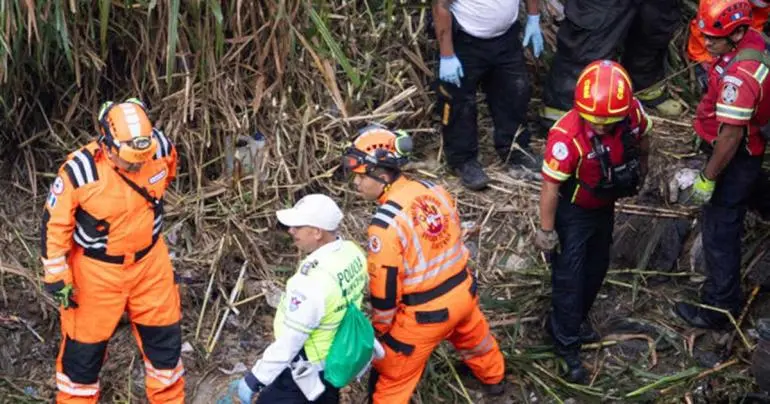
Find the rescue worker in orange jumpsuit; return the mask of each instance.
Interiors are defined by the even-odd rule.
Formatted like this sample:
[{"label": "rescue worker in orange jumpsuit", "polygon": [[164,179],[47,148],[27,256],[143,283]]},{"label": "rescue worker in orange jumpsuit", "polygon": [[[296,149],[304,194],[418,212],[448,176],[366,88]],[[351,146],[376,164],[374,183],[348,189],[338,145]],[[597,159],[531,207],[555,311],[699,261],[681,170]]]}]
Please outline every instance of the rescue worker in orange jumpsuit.
[{"label": "rescue worker in orange jumpsuit", "polygon": [[[699,27],[697,18],[694,18],[689,25],[690,34],[688,38],[687,49],[687,54],[690,60],[698,63],[695,68],[696,76],[700,85],[702,90],[706,92],[708,81],[708,72],[714,56],[706,49],[705,39],[703,33]],[[762,32],[768,20],[768,14],[770,14],[770,2],[759,0],[750,0],[752,7],[751,27],[757,31]]]},{"label": "rescue worker in orange jumpsuit", "polygon": [[[709,157],[708,161],[693,185],[692,201],[703,206],[701,225],[704,256],[708,276],[701,290],[701,299],[704,304],[724,309],[737,316],[743,305],[741,286],[741,243],[744,219],[749,205],[755,203],[757,187],[763,181],[761,165],[770,133],[770,77],[770,59],[763,36],[752,28],[752,4],[747,0],[701,0],[696,22],[704,35],[707,51],[715,56],[708,71],[708,89],[696,110],[694,125],[696,133],[703,141],[702,146]],[[690,325],[701,328],[720,328],[731,327],[728,317],[721,313],[679,301],[675,306],[675,312]]]},{"label": "rescue worker in orange jumpsuit", "polygon": [[575,107],[557,121],[548,134],[542,169],[543,180],[540,197],[540,225],[534,243],[552,256],[552,309],[546,327],[553,340],[555,351],[566,363],[565,379],[574,383],[586,382],[587,374],[579,356],[581,344],[598,340],[598,336],[588,323],[588,315],[608,269],[614,221],[614,206],[616,199],[636,194],[647,170],[648,139],[645,135],[652,126],[638,99],[634,98],[631,81],[625,69],[618,63],[608,60],[599,60],[589,64],[578,77],[574,98]]},{"label": "rescue worker in orange jumpsuit", "polygon": [[379,126],[369,126],[361,130],[351,146],[344,153],[343,166],[355,174],[354,184],[364,199],[377,202],[378,206],[368,228],[368,265],[371,299],[373,310],[372,319],[376,334],[385,349],[385,358],[374,361],[369,390],[372,403],[378,404],[405,404],[409,402],[432,352],[445,339],[449,340],[489,395],[503,394],[504,359],[478,303],[476,280],[467,266],[469,253],[463,243],[459,216],[452,196],[441,186],[425,181],[408,178],[402,174],[400,168],[411,148],[411,139],[402,132],[398,134]]},{"label": "rescue worker in orange jumpsuit", "polygon": [[99,112],[100,138],[70,154],[62,165],[50,189],[43,216],[41,234],[41,255],[45,270],[44,285],[60,305],[62,340],[56,366],[57,403],[97,403],[99,396],[99,373],[105,358],[108,342],[124,312],[129,314],[134,335],[144,359],[146,393],[151,403],[184,403],[184,369],[181,359],[180,297],[167,247],[162,237],[164,192],[175,177],[177,161],[177,150],[163,133],[153,128],[141,100],[130,99],[122,103],[105,102]]}]

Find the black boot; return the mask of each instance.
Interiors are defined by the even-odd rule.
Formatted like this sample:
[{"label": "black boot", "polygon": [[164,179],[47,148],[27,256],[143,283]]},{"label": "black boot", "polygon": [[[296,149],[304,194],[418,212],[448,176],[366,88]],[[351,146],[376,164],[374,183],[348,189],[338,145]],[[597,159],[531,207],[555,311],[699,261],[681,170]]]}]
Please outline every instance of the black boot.
[{"label": "black boot", "polygon": [[542,157],[534,152],[531,148],[527,147],[522,150],[514,149],[510,154],[508,161],[512,169],[523,169],[538,173],[542,167]]},{"label": "black boot", "polygon": [[459,176],[463,185],[468,189],[476,191],[484,189],[489,183],[490,179],[487,175],[478,161],[473,159],[454,169],[455,174]]},{"label": "black boot", "polygon": [[592,326],[588,320],[586,320],[581,324],[579,332],[581,343],[586,344],[598,342],[601,340],[601,336],[598,333]]},{"label": "black boot", "polygon": [[585,384],[588,382],[588,373],[579,357],[579,351],[575,350],[574,351],[566,352],[559,355],[564,359],[567,369],[561,373],[561,377],[570,383]]},{"label": "black boot", "polygon": [[691,326],[698,328],[721,330],[728,329],[731,325],[728,317],[721,313],[711,310],[704,309],[685,302],[677,302],[674,307],[674,312],[683,320]]}]

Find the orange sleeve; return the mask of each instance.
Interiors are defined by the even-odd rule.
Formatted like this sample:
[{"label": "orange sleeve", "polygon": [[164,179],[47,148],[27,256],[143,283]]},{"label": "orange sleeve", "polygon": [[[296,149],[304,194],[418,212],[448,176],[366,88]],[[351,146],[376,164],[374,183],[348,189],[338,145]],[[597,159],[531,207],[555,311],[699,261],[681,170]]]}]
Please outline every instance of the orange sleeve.
[{"label": "orange sleeve", "polygon": [[379,336],[385,333],[390,329],[396,313],[398,304],[401,298],[401,279],[403,263],[403,249],[396,229],[397,223],[384,213],[383,209],[379,207],[368,230],[368,271],[370,279],[370,292],[373,311],[372,323]]},{"label": "orange sleeve", "polygon": [[713,58],[712,57],[705,48],[705,40],[702,33],[697,24],[696,19],[692,19],[689,25],[689,33],[687,47],[687,52],[689,59],[698,63],[709,61]]},{"label": "orange sleeve", "polygon": [[45,270],[44,283],[52,285],[62,282],[66,284],[72,282],[72,276],[67,261],[67,255],[73,246],[73,232],[75,228],[75,211],[78,206],[77,191],[73,184],[72,171],[66,162],[60,169],[56,178],[52,184],[45,204],[41,229],[41,258]]},{"label": "orange sleeve", "polygon": [[178,158],[177,149],[169,139],[170,151],[168,158],[167,156],[168,166],[168,174],[167,178],[166,187],[167,189],[176,178]]}]

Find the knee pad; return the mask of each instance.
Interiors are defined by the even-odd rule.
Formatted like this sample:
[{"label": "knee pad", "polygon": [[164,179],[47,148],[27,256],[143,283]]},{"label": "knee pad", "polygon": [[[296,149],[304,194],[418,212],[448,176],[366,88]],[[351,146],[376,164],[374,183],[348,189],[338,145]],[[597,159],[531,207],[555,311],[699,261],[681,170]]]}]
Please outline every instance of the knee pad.
[{"label": "knee pad", "polygon": [[137,331],[141,340],[144,353],[155,369],[175,369],[181,355],[181,328],[179,322],[173,324],[164,326],[152,326],[136,324]]},{"label": "knee pad", "polygon": [[104,341],[95,343],[85,343],[74,340],[67,336],[65,341],[62,359],[62,364],[63,372],[72,382],[80,384],[91,384],[96,383],[104,360],[108,341]]}]

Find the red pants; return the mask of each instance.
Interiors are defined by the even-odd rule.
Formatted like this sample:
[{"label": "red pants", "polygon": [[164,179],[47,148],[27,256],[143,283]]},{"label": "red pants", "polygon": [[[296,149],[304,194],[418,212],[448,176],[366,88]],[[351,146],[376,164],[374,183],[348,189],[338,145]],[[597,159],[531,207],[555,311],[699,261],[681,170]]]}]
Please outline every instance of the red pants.
[{"label": "red pants", "polygon": [[448,321],[431,324],[419,324],[413,316],[398,314],[389,332],[380,339],[386,351],[385,357],[373,363],[376,373],[372,395],[372,404],[408,404],[411,397],[420,379],[427,361],[437,345],[445,339],[449,340],[478,379],[484,384],[496,384],[503,380],[504,372],[504,360],[495,338],[490,332],[489,326],[478,306],[477,299],[470,300],[465,304],[454,304],[449,311]]},{"label": "red pants", "polygon": [[80,248],[74,249],[70,257],[77,309],[60,310],[62,333],[62,341],[57,361],[57,403],[97,403],[99,396],[98,376],[106,356],[107,344],[123,313],[127,310],[131,319],[133,332],[144,359],[146,393],[151,403],[184,403],[184,370],[181,358],[180,297],[166,245],[161,238],[150,252],[138,262],[125,262],[121,264],[113,264],[86,257]]}]

